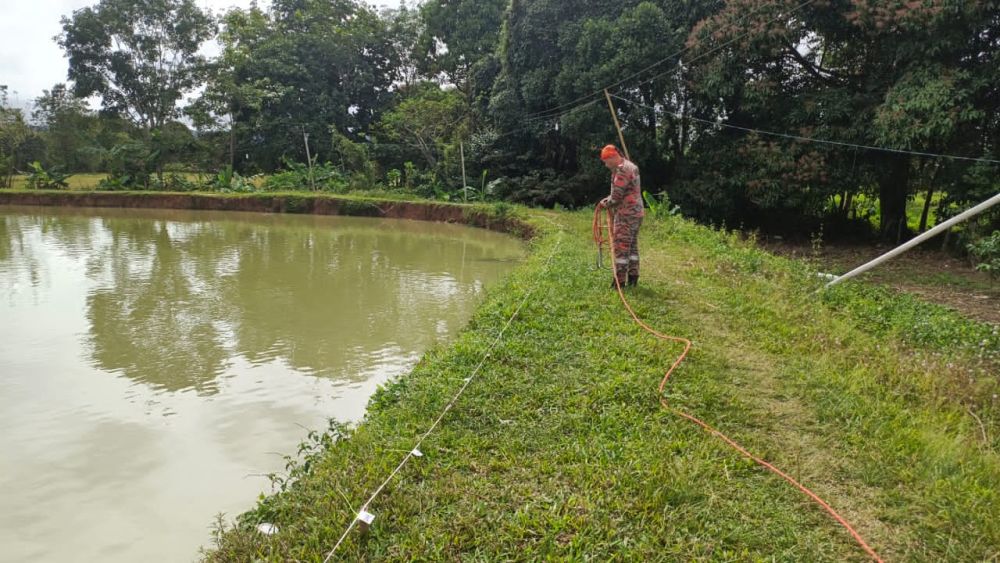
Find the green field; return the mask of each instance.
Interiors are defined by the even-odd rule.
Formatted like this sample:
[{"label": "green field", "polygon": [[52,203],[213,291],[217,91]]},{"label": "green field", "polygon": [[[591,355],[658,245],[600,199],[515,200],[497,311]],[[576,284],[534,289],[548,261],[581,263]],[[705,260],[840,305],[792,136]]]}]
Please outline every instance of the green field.
[{"label": "green field", "polygon": [[[425,456],[411,460],[368,509],[377,516],[368,534],[353,530],[333,560],[558,560],[861,561],[867,558],[849,534],[799,491],[740,456],[715,437],[659,407],[656,385],[681,348],[652,339],[631,322],[609,285],[609,272],[594,270],[589,213],[530,213],[540,231],[530,259],[494,291],[457,342],[428,352],[412,373],[374,396],[366,420],[359,428],[311,435],[292,474],[274,477],[278,494],[261,499],[259,506],[219,533],[217,548],[205,555],[211,561],[323,560],[353,519],[356,512],[440,414],[523,301],[524,306],[452,411],[420,447]],[[1000,402],[996,399],[1000,344],[997,328],[877,287],[855,284],[818,296],[819,279],[801,263],[772,256],[737,238],[677,219],[648,219],[642,234],[644,269],[641,289],[627,293],[639,315],[660,331],[694,340],[694,348],[666,393],[673,405],[702,418],[813,489],[843,514],[887,561],[981,561],[995,559],[1000,543],[1000,427]],[[259,523],[274,523],[281,531],[269,537],[255,531]]]},{"label": "green field", "polygon": [[[860,217],[866,217],[874,228],[879,228],[879,206],[877,198],[872,199],[862,193],[854,196],[852,205]],[[906,212],[908,228],[917,233],[926,198],[926,191],[920,191],[907,200]],[[939,191],[933,195],[932,202],[928,215],[928,228],[931,228],[937,224],[937,213],[941,199],[946,195]]]},{"label": "green field", "polygon": [[[103,173],[94,173],[92,174],[77,174],[70,176],[67,182],[69,185],[68,189],[73,190],[95,190],[101,181],[108,176]],[[12,189],[28,189],[26,176],[22,175],[14,175]]]},{"label": "green field", "polygon": [[[80,191],[97,190],[101,181],[107,178],[107,173],[87,173],[85,174],[75,174],[69,177],[67,181],[69,190],[76,190]],[[23,175],[14,175],[12,189],[30,189],[27,184],[27,177]],[[202,181],[213,176],[210,174],[205,174],[191,173],[190,172],[179,174],[190,181]],[[254,184],[258,186],[263,183],[263,177],[253,177]]]}]

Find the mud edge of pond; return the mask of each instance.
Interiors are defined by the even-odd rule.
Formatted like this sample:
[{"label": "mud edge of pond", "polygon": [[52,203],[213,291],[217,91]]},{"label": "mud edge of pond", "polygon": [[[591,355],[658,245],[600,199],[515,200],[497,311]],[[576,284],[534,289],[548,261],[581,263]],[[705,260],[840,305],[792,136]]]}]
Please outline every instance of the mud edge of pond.
[{"label": "mud edge of pond", "polygon": [[277,195],[259,194],[240,196],[204,194],[85,192],[54,192],[6,191],[0,190],[0,205],[14,205],[107,208],[152,208],[302,214],[333,215],[404,219],[463,224],[509,234],[527,241],[535,235],[534,228],[529,224],[496,211],[490,205],[468,206],[430,202],[349,199],[323,195],[303,194],[283,194]]}]

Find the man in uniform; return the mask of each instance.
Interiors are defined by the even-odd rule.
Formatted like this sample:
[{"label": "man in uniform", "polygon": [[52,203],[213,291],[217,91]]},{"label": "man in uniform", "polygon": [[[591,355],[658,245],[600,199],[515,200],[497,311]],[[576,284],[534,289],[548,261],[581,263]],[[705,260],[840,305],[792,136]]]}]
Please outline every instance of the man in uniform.
[{"label": "man in uniform", "polygon": [[611,194],[600,202],[600,206],[613,210],[614,239],[612,243],[615,262],[615,276],[618,283],[612,280],[612,287],[619,285],[636,286],[639,278],[639,254],[637,242],[639,229],[644,217],[644,212],[640,182],[640,175],[638,166],[622,157],[614,145],[607,145],[602,149],[600,157],[604,164],[612,173]]}]

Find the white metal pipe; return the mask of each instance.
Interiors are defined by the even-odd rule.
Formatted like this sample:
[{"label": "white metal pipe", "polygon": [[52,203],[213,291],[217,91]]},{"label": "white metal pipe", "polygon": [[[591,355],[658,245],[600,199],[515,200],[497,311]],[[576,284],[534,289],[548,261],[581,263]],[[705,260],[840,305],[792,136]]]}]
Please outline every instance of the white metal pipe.
[{"label": "white metal pipe", "polygon": [[833,280],[824,287],[828,288],[866,272],[883,263],[907,251],[953,226],[963,222],[985,211],[1000,202],[1000,192],[993,197],[979,205],[945,222],[891,251]]}]

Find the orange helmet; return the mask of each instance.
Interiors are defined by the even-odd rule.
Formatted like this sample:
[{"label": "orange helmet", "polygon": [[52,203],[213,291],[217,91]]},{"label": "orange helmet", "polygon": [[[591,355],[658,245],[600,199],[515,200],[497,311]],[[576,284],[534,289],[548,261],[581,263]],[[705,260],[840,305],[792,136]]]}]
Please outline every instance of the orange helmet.
[{"label": "orange helmet", "polygon": [[601,160],[607,160],[614,157],[620,156],[617,149],[614,145],[610,144],[604,147],[601,151],[600,156]]}]

